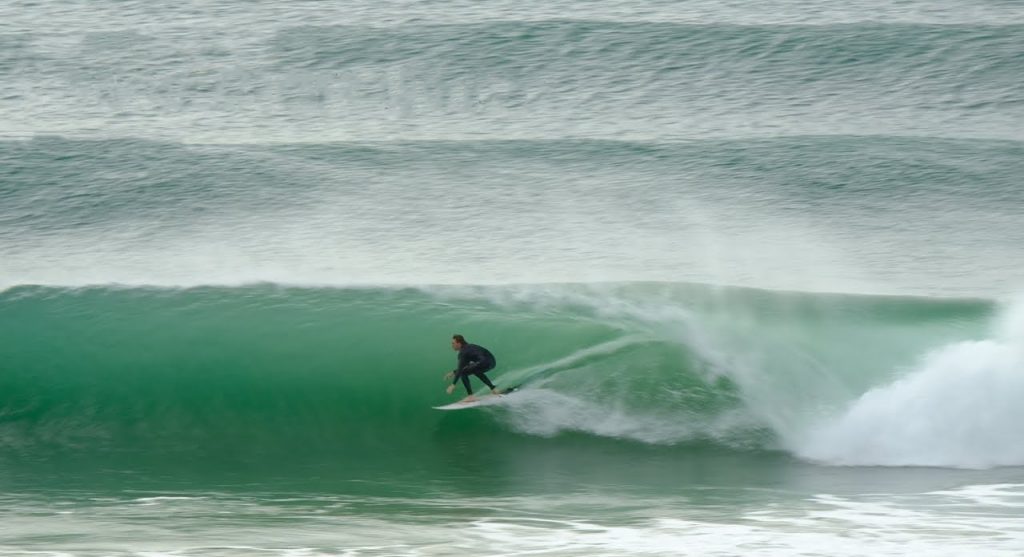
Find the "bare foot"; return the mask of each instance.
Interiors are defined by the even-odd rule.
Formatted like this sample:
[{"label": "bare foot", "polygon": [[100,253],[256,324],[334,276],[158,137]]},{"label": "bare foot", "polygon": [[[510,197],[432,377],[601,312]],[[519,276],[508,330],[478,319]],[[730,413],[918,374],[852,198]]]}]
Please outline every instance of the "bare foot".
[{"label": "bare foot", "polygon": [[478,400],[474,395],[468,395],[468,396],[464,398],[461,402],[474,402]]}]

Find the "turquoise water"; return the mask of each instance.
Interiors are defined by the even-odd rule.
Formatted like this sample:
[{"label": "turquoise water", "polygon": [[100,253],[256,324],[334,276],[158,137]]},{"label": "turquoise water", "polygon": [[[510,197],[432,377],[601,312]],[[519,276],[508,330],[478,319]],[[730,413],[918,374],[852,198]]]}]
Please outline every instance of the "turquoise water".
[{"label": "turquoise water", "polygon": [[[784,1],[755,6],[732,2],[342,2],[12,3],[0,9],[0,533],[3,555],[1018,555],[1024,551],[1024,438],[1019,401],[1024,394],[1024,136],[1024,10],[1011,3]],[[523,387],[500,406],[441,413],[453,332],[497,354],[496,383]]]}]

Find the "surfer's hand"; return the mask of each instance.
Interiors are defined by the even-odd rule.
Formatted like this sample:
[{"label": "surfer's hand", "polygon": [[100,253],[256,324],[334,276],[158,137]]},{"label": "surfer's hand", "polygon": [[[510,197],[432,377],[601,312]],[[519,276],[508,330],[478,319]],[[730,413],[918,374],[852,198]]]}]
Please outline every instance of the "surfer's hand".
[{"label": "surfer's hand", "polygon": [[454,378],[454,372],[452,371],[447,373],[446,373],[444,377],[444,380],[450,380]]},{"label": "surfer's hand", "polygon": [[452,394],[455,388],[455,385],[449,385],[446,390],[447,394]]}]

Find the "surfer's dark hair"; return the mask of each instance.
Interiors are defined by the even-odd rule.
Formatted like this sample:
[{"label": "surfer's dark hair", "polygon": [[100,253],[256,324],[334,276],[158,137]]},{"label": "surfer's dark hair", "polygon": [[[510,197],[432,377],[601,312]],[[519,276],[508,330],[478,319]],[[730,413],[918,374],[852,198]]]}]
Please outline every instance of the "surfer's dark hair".
[{"label": "surfer's dark hair", "polygon": [[467,343],[463,335],[459,334],[454,334],[452,338],[461,345],[466,345]]}]

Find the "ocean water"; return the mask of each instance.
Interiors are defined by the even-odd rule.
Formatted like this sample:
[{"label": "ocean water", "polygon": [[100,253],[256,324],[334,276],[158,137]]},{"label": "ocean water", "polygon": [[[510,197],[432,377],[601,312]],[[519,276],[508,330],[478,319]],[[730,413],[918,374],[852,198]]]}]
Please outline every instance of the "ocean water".
[{"label": "ocean water", "polygon": [[[282,2],[225,0],[12,2],[0,7],[0,555],[120,556],[365,555],[1019,556],[1024,553],[1024,42],[1024,5],[1003,1],[561,1]],[[501,386],[523,385],[500,406],[440,413],[454,332],[493,350],[500,365],[490,376]]]}]

